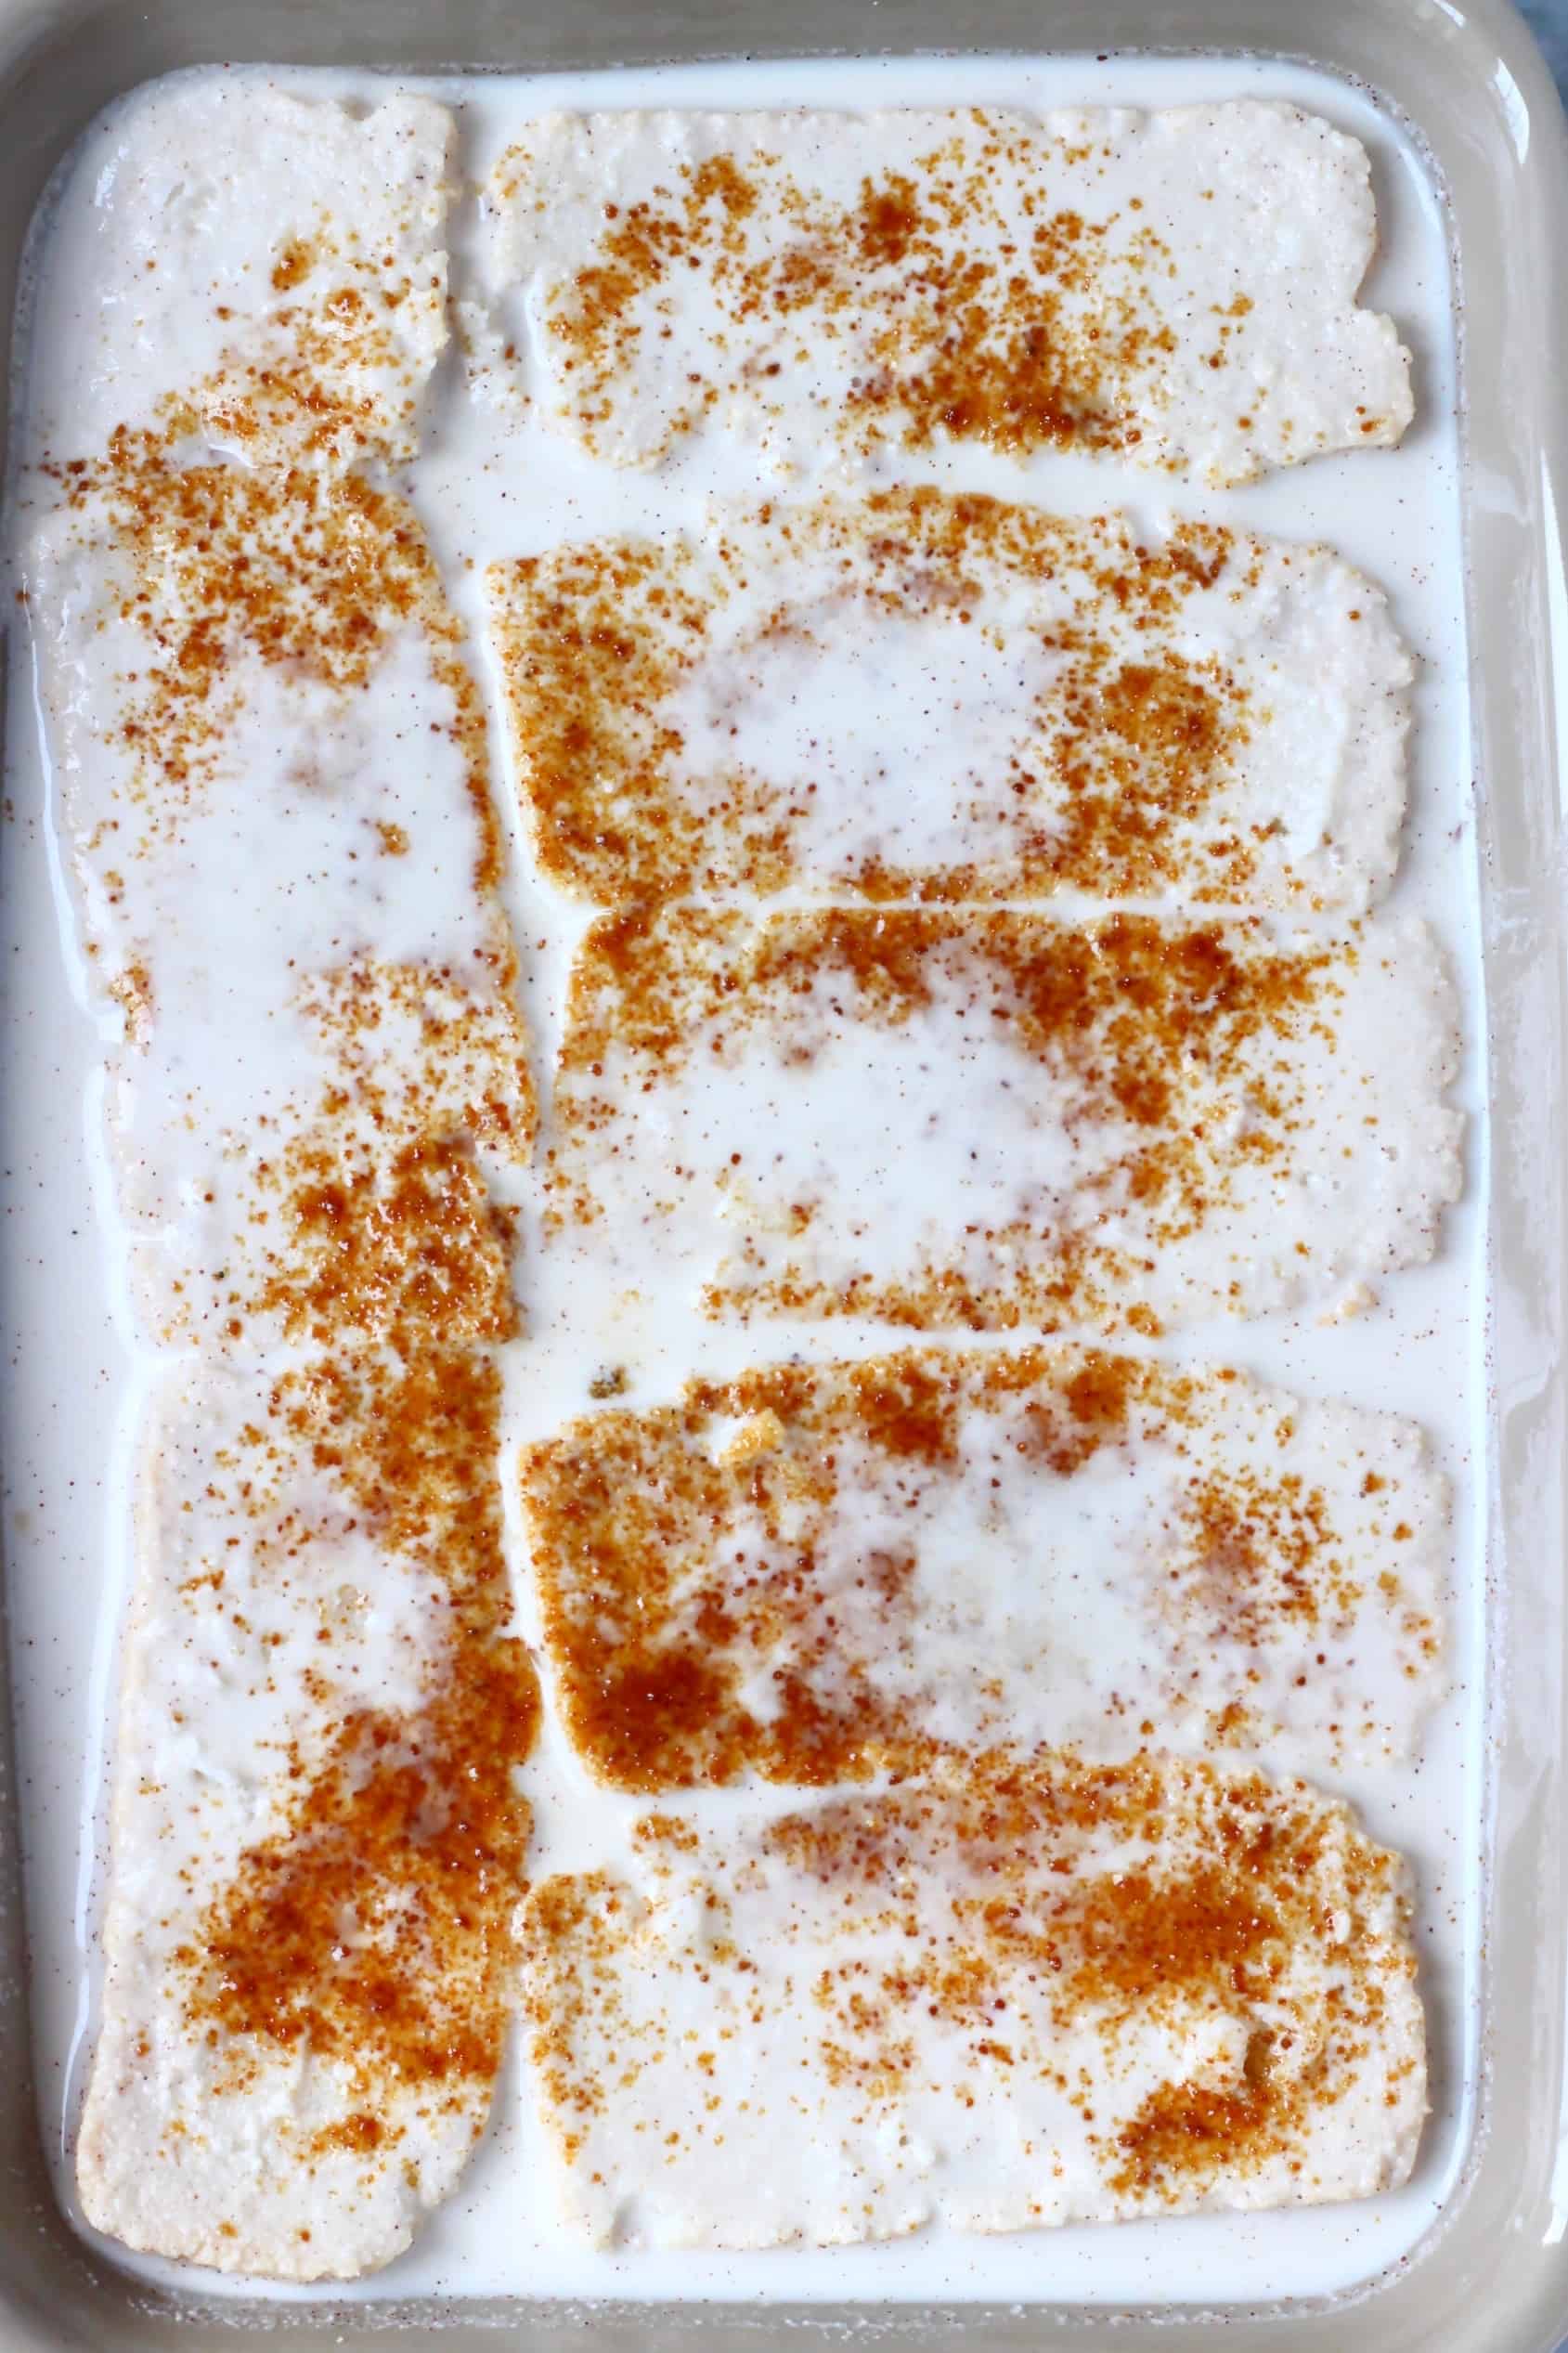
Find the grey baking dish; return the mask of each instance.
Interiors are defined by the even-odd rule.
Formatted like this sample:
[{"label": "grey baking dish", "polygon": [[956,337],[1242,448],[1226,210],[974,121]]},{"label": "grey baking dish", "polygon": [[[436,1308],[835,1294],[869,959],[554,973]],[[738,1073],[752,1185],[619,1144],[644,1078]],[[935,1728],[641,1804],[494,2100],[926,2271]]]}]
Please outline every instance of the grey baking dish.
[{"label": "grey baking dish", "polygon": [[[180,66],[220,59],[436,70],[604,64],[737,54],[776,56],[943,49],[1250,52],[1302,58],[1368,86],[1422,136],[1449,195],[1463,315],[1465,506],[1494,1113],[1488,1577],[1492,1601],[1486,1978],[1481,2124],[1449,2215],[1406,2262],[1352,2299],[1255,2310],[1075,2313],[1051,2305],[954,2310],[422,2305],[240,2305],[151,2294],[95,2258],[69,2231],[48,2191],[31,2074],[18,1816],[6,1727],[0,1722],[0,1888],[6,2000],[0,2003],[0,2350],[218,2346],[247,2322],[350,2348],[417,2345],[678,2348],[741,2340],[765,2348],[853,2333],[911,2346],[1047,2347],[1115,2332],[1119,2345],[1233,2346],[1548,2353],[1568,2327],[1568,1601],[1563,1592],[1566,1435],[1561,1352],[1565,1231],[1563,867],[1558,728],[1568,713],[1568,596],[1556,523],[1568,448],[1560,396],[1568,339],[1551,240],[1568,219],[1568,143],[1556,98],[1523,25],[1500,0],[971,0],[960,22],[936,0],[796,0],[785,17],[761,0],[0,0],[0,316],[11,317],[26,225],[52,169],[95,111],[130,85]],[[49,1008],[12,993],[8,1019],[47,1019]]]}]

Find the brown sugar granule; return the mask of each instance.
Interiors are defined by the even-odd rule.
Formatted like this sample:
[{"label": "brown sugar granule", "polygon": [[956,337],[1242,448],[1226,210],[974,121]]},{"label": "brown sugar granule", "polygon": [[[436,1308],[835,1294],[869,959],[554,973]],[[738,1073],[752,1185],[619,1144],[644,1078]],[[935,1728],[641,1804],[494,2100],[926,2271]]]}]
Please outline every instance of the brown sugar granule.
[{"label": "brown sugar granule", "polygon": [[296,287],[310,274],[317,258],[316,250],[311,240],[297,237],[286,240],[279,250],[279,256],[270,274],[272,287],[279,292],[290,291]]},{"label": "brown sugar granule", "polygon": [[283,1215],[271,1270],[253,1304],[260,1313],[280,1311],[287,1336],[332,1346],[349,1331],[373,1335],[406,1325],[455,1338],[505,1340],[518,1326],[510,1269],[516,1213],[491,1199],[467,1144],[444,1139],[406,1145],[380,1166],[330,1142],[308,1141],[292,1153],[282,1183]]},{"label": "brown sugar granule", "polygon": [[[516,1646],[460,1654],[439,1697],[411,1724],[369,1710],[341,1726],[326,1762],[300,1770],[305,1783],[279,1837],[247,1852],[186,1957],[192,1986],[187,2015],[225,2034],[346,2063],[363,2093],[488,2083],[499,2067],[510,2008],[510,1916],[523,1887],[529,1815],[511,1779],[531,1747],[538,1693],[525,1654]],[[229,2071],[238,2086],[249,2078],[240,2041]]]},{"label": "brown sugar granule", "polygon": [[[1020,454],[1044,447],[1120,451],[1136,437],[1134,391],[1176,347],[1173,330],[1149,315],[1139,298],[1139,280],[1159,265],[1167,249],[1155,233],[1144,230],[1113,267],[1107,267],[1103,230],[1065,209],[1036,224],[1028,256],[1030,274],[1017,273],[1006,283],[1006,302],[1022,300],[1015,312],[1004,306],[995,266],[967,255],[942,255],[930,226],[914,216],[905,248],[918,263],[928,307],[890,326],[872,346],[886,373],[871,371],[857,402],[870,414],[890,410],[910,447],[926,446],[940,434]],[[911,348],[931,356],[908,368]]]},{"label": "brown sugar granule", "polygon": [[1167,2084],[1149,2095],[1134,2118],[1116,2134],[1115,2149],[1123,2160],[1112,2174],[1113,2186],[1124,2192],[1158,2194],[1165,2188],[1199,2183],[1254,2156],[1273,2154],[1294,2120],[1280,2113],[1271,2085],[1266,2034],[1260,2034],[1249,2047],[1244,2090],[1221,2090],[1195,2082]]},{"label": "brown sugar granule", "polygon": [[1299,1476],[1287,1472],[1272,1482],[1243,1475],[1212,1475],[1194,1480],[1189,1504],[1191,1547],[1186,1566],[1171,1572],[1225,1637],[1255,1649],[1276,1639],[1284,1621],[1296,1620],[1309,1627],[1347,1615],[1359,1597],[1319,1490],[1308,1488]]},{"label": "brown sugar granule", "polygon": [[[244,349],[227,349],[214,372],[162,404],[180,432],[238,449],[249,465],[277,469],[294,463],[342,470],[365,459],[385,462],[412,455],[421,397],[439,345],[439,319],[445,305],[445,267],[368,249],[354,233],[336,234],[324,226],[310,237],[293,236],[281,242],[267,279],[272,292],[289,299],[244,321]],[[392,331],[399,320],[409,332],[406,342]],[[227,323],[233,312],[221,307],[216,315]]]}]

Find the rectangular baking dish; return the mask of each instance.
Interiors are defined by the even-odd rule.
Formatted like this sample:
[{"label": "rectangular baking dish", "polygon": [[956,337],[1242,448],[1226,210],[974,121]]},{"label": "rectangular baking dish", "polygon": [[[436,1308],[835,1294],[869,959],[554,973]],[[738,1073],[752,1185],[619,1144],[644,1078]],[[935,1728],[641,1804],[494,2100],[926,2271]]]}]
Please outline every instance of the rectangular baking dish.
[{"label": "rectangular baking dish", "polygon": [[[1564,979],[1558,707],[1568,696],[1568,601],[1556,517],[1566,441],[1559,395],[1568,342],[1550,241],[1568,213],[1568,148],[1555,92],[1507,0],[1322,0],[1307,14],[1284,0],[972,0],[960,28],[936,0],[797,0],[784,21],[765,0],[624,0],[572,10],[545,0],[456,0],[438,10],[398,0],[0,0],[0,317],[11,318],[26,225],[53,168],[92,115],[127,87],[181,66],[221,60],[431,70],[590,66],[699,58],[942,51],[1252,53],[1315,64],[1370,91],[1423,141],[1449,201],[1461,311],[1465,523],[1493,1111],[1489,1460],[1490,1735],[1481,2121],[1449,2212],[1406,2262],[1353,2297],[1254,2309],[1070,2310],[1049,2303],[1049,2243],[1041,2242],[1042,2302],[1000,2308],[554,2307],[533,2303],[284,2305],[158,2295],[95,2259],[64,2225],[47,2187],[32,2075],[15,1777],[0,1720],[0,1964],[8,1998],[0,2004],[0,2353],[73,2347],[217,2346],[248,2323],[347,2348],[417,2345],[680,2348],[740,2342],[772,2347],[849,2333],[905,2346],[1047,2347],[1115,2333],[1121,2346],[1277,2345],[1549,2353],[1568,2327],[1568,1821],[1565,1806],[1564,1416],[1561,1355],[1564,1253]],[[14,1340],[18,1256],[0,1248],[0,1317]],[[10,1020],[48,1020],[7,979]]]}]

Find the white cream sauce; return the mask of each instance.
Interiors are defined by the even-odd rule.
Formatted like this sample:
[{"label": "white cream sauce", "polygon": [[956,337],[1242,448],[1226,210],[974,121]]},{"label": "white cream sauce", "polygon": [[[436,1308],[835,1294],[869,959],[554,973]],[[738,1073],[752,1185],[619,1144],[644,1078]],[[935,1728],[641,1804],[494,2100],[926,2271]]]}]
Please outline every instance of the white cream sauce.
[{"label": "white cream sauce", "polygon": [[[463,175],[483,179],[531,115],[558,105],[995,102],[1022,105],[1207,100],[1232,91],[1298,98],[1366,137],[1377,160],[1385,257],[1369,297],[1424,335],[1426,418],[1403,452],[1322,462],[1224,500],[1185,490],[1180,511],[1295,539],[1326,539],[1392,592],[1394,621],[1419,658],[1411,826],[1391,916],[1436,917],[1473,1008],[1473,878],[1465,836],[1464,700],[1447,280],[1440,222],[1411,151],[1354,94],[1279,67],[935,62],[456,84]],[[1471,1320],[1480,1205],[1473,1199],[1447,1221],[1437,1262],[1400,1276],[1352,1323],[1325,1328],[1281,1314],[1214,1344],[1292,1388],[1419,1414],[1456,1477],[1459,1560],[1453,1697],[1432,1725],[1416,1773],[1354,1772],[1347,1779],[1373,1831],[1416,1858],[1422,1960],[1440,2041],[1436,2114],[1410,2188],[1357,2209],[1054,2238],[1052,2293],[1104,2299],[1321,2293],[1405,2252],[1441,2202],[1465,2143],[1475,1808],[1473,1646],[1480,1590],[1468,1452],[1478,1392],[1478,1328]],[[34,1797],[31,1850],[43,2079],[63,2153],[73,2128],[97,1902],[91,1865],[116,1613],[111,1567],[93,1673],[83,1672],[84,1591],[104,1591],[104,1558],[123,1558],[124,1488],[82,1474],[110,1457],[118,1400],[139,1375],[108,1318],[118,1275],[111,1256],[102,1294],[62,1302],[57,1268],[90,1210],[83,1187],[75,1091],[103,1050],[74,966],[81,1015],[62,1048],[37,1030],[9,1041],[11,1094],[32,1154],[19,1178],[34,1261],[19,1262],[18,1296],[33,1379],[15,1385],[9,1439],[12,1584],[21,1675],[22,1747]],[[1026,2239],[972,2248],[940,2236],[856,2257],[585,2256],[544,2204],[517,2196],[540,2162],[534,2127],[513,2087],[461,2193],[375,2294],[434,2287],[566,2294],[932,2297],[1036,2295],[1041,2248]],[[652,474],[609,476],[499,396],[465,405],[444,381],[408,487],[435,543],[453,598],[477,622],[482,566],[593,536],[693,533],[710,496],[756,504],[757,458],[745,443]],[[516,1436],[546,1436],[606,1362],[626,1368],[632,1403],[669,1398],[693,1369],[733,1372],[757,1356],[757,1338],[689,1320],[680,1289],[636,1287],[546,1249],[533,1265],[529,1352],[512,1378]],[[84,381],[54,364],[63,349],[104,348],[92,171],[63,212],[35,331],[34,443],[58,445]],[[552,1730],[531,1774],[541,1870],[577,1868],[624,1855],[628,1802],[591,1789]],[[39,1003],[58,1004],[60,954],[47,928],[48,839],[19,787],[11,934]],[[510,889],[518,936],[533,949],[527,1009],[547,1049],[562,1024],[565,954],[581,933],[581,916],[517,873]],[[1017,496],[1016,469],[986,449],[943,448],[899,459],[896,477]],[[1069,515],[1106,505],[1108,468],[1051,453],[1032,464],[1028,495]],[[816,1357],[845,1351],[845,1329],[788,1326],[770,1345]],[[716,1793],[693,1804],[712,1824],[756,1820],[755,1802]],[[843,487],[837,455],[805,453],[798,488]],[[171,339],[207,295],[175,292],[160,332]],[[74,1823],[84,1783],[89,1818],[79,1885]],[[363,97],[379,86],[349,77],[317,84]],[[18,778],[37,777],[36,751],[19,741]],[[113,1371],[84,1398],[79,1365]],[[1164,487],[1146,508],[1150,528],[1163,527]],[[1473,1061],[1454,1099],[1476,1102]],[[459,278],[471,216],[460,207]],[[886,456],[860,478],[892,479]]]}]

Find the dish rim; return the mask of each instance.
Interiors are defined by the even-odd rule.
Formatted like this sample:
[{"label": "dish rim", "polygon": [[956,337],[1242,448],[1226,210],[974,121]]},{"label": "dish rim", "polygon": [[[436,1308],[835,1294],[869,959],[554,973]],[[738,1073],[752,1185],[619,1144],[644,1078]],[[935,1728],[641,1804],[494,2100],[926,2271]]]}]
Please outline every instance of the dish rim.
[{"label": "dish rim", "polygon": [[[1290,2340],[1337,2353],[1445,2345],[1460,2353],[1547,2353],[1568,2312],[1568,1607],[1561,1586],[1568,1505],[1562,1342],[1568,1187],[1562,1175],[1565,1004],[1558,737],[1568,705],[1568,597],[1557,533],[1568,432],[1551,399],[1568,353],[1568,305],[1553,282],[1549,223],[1568,216],[1568,136],[1543,61],[1507,0],[1319,0],[1304,51],[1290,0],[970,0],[961,44],[936,0],[795,0],[785,30],[764,0],[608,0],[574,22],[559,0],[518,0],[503,20],[484,0],[459,0],[436,13],[405,0],[0,0],[0,313],[12,319],[25,238],[52,172],[101,107],[145,81],[200,62],[347,65],[426,73],[772,57],[954,52],[1264,55],[1354,84],[1418,137],[1449,203],[1460,323],[1461,468],[1491,1095],[1486,1579],[1490,1612],[1481,2118],[1451,2210],[1393,2269],[1359,2290],[1263,2310],[1158,2307],[549,2306],[511,2298],[291,2305],[149,2290],[90,2251],[58,2214],[43,2161],[25,2000],[0,2004],[0,2050],[9,2094],[0,2104],[0,2345],[9,2353],[72,2346],[206,2348],[248,2323],[348,2346],[542,2346],[568,2332],[586,2353],[622,2345],[683,2350],[727,2330],[769,2353],[808,2330],[858,2329],[898,2344],[1048,2347],[1116,2327],[1123,2343],[1199,2347],[1223,2324],[1242,2349]],[[0,1687],[0,1963],[25,1984],[19,1823],[6,1676]]]}]

